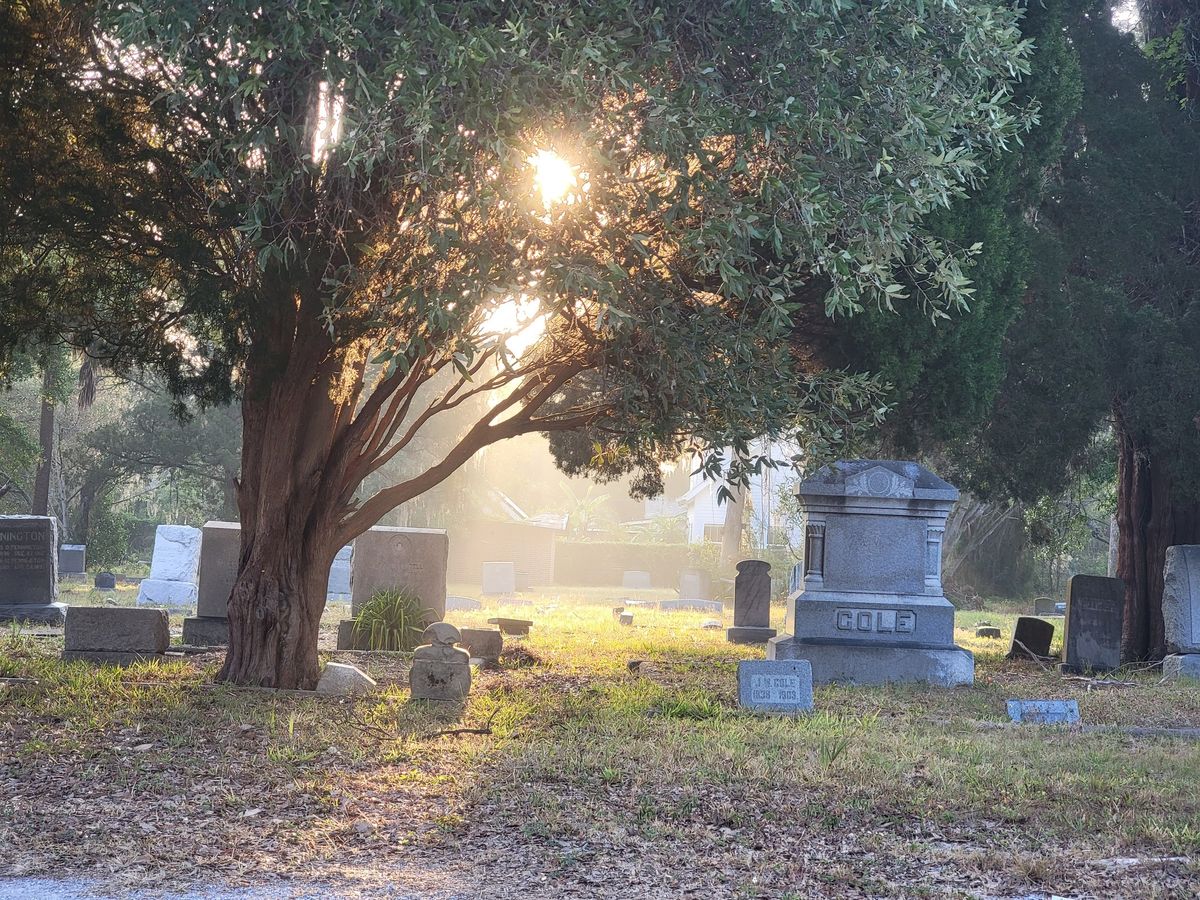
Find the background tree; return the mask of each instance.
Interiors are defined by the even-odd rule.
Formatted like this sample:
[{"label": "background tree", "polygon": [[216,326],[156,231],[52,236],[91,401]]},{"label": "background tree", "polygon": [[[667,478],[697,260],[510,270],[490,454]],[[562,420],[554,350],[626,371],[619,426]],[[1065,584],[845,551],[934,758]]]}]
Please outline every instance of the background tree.
[{"label": "background tree", "polygon": [[[579,465],[630,465],[652,486],[659,462],[688,448],[745,455],[751,437],[778,435],[798,414],[813,421],[863,405],[865,381],[820,371],[826,317],[909,300],[900,278],[916,284],[930,316],[965,299],[964,253],[924,231],[921,217],[975,184],[992,152],[1010,145],[1026,121],[1008,91],[1027,63],[1013,10],[999,3],[642,2],[375,5],[151,2],[53,6],[30,0],[10,14],[4,93],[15,156],[5,159],[4,193],[21,226],[8,242],[3,321],[12,346],[33,330],[53,328],[114,366],[155,366],[173,392],[212,401],[240,391],[243,432],[238,498],[243,544],[230,606],[231,645],[220,677],[244,683],[306,688],[317,679],[316,640],[328,567],[335,551],[390,510],[437,485],[485,445],[524,433],[582,431],[592,452]],[[359,485],[407,449],[427,423],[479,397],[488,402],[444,456],[413,476],[364,495]],[[48,291],[56,275],[88,290]]]}]

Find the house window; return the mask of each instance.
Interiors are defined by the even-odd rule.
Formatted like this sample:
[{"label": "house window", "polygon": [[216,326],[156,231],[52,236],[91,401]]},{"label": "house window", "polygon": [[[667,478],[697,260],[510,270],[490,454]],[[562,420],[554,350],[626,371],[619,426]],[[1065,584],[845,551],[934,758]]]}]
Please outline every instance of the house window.
[{"label": "house window", "polygon": [[719,543],[722,541],[723,524],[709,524],[704,526],[703,535],[704,542]]}]

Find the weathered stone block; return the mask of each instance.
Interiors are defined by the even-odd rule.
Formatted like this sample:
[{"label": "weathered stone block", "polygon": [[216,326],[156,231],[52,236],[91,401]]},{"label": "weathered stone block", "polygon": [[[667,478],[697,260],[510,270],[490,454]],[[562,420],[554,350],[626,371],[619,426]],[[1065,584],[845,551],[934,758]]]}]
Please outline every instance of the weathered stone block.
[{"label": "weathered stone block", "polygon": [[413,700],[457,701],[465,698],[469,693],[471,683],[470,656],[466,650],[453,646],[462,638],[457,629],[447,623],[438,622],[426,629],[424,636],[428,643],[417,648],[414,652],[413,666],[410,672],[410,695]]},{"label": "weathered stone block", "polygon": [[516,577],[515,564],[507,561],[492,561],[482,563],[482,578],[481,593],[485,596],[497,596],[510,595],[516,592]]},{"label": "weathered stone block", "polygon": [[441,620],[445,615],[447,566],[449,541],[445,530],[399,528],[386,526],[375,526],[355,539],[351,571],[352,612],[355,617],[370,599],[380,590],[408,590],[419,598],[431,621]]},{"label": "weathered stone block", "polygon": [[227,618],[223,617],[188,617],[183,620],[182,640],[184,644],[194,646],[226,646],[229,642],[229,622]]},{"label": "weathered stone block", "polygon": [[72,651],[130,652],[148,654],[161,654],[168,648],[170,637],[168,612],[160,608],[107,607],[71,607],[67,614],[64,636],[64,650]]},{"label": "weathered stone block", "polygon": [[192,609],[197,603],[197,585],[187,582],[173,581],[151,578],[147,578],[140,581],[137,602],[138,606],[165,607],[175,609]]},{"label": "weathered stone block", "polygon": [[477,658],[489,662],[498,662],[503,651],[503,635],[499,629],[461,628],[459,642],[468,651],[470,658]]},{"label": "weathered stone block", "polygon": [[377,687],[376,681],[353,665],[331,662],[324,667],[315,691],[322,694],[341,696],[353,696],[369,693]]},{"label": "weathered stone block", "polygon": [[86,569],[86,545],[80,544],[62,544],[59,549],[59,575],[72,575],[83,574]]},{"label": "weathered stone block", "polygon": [[1162,605],[1167,651],[1173,654],[1187,654],[1200,653],[1200,545],[1178,545],[1167,548]]},{"label": "weathered stone block", "polygon": [[1120,651],[1124,612],[1124,586],[1121,579],[1100,576],[1076,575],[1070,581],[1064,628],[1062,668],[1065,672],[1109,671],[1121,665]]},{"label": "weathered stone block", "polygon": [[809,712],[813,709],[813,672],[810,664],[803,660],[742,660],[738,666],[739,706],[757,711],[794,714]]},{"label": "weathered stone block", "polygon": [[975,631],[976,638],[999,639],[1002,635],[1000,627],[987,625],[979,625]]},{"label": "weathered stone block", "polygon": [[31,625],[38,625],[59,626],[63,625],[67,608],[66,604],[57,602],[48,604],[0,604],[0,622],[8,622],[27,623]]},{"label": "weathered stone block", "polygon": [[814,684],[844,683],[862,685],[891,683],[922,682],[945,687],[973,684],[974,669],[973,654],[959,647],[935,648],[857,643],[834,644],[825,642],[809,643],[785,635],[772,639],[767,646],[767,659],[806,659],[812,666]]},{"label": "weathered stone block", "polygon": [[735,626],[727,629],[727,640],[733,643],[746,644],[765,644],[777,635],[775,628],[746,626]]},{"label": "weathered stone block", "polygon": [[488,618],[488,624],[497,625],[503,634],[513,636],[524,636],[528,635],[531,628],[534,623],[529,620],[501,617]]},{"label": "weathered stone block", "polygon": [[1163,676],[1165,681],[1172,681],[1183,679],[1200,680],[1200,654],[1176,654],[1165,657],[1163,661]]}]

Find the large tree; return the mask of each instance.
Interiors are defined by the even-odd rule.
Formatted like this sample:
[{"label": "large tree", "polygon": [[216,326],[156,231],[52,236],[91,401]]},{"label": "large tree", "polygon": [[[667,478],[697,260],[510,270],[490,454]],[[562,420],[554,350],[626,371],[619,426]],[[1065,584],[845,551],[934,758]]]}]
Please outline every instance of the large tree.
[{"label": "large tree", "polygon": [[[660,2],[598,0],[594,3],[233,0],[75,3],[17,0],[7,24],[15,51],[2,76],[12,142],[47,118],[0,183],[22,226],[8,246],[2,323],[12,342],[45,325],[114,365],[156,365],[174,390],[210,399],[241,393],[243,441],[238,497],[243,548],[229,606],[231,643],[221,677],[243,683],[305,688],[317,679],[316,640],[328,567],[336,550],[392,509],[438,484],[486,444],[531,431],[584,434],[560,446],[560,461],[576,468],[638,467],[651,485],[660,459],[688,446],[741,449],[752,435],[775,435],[801,417],[863,404],[863,383],[820,371],[830,315],[911,302],[933,316],[965,299],[964,254],[929,235],[921,219],[977,181],[993,151],[1010,144],[1028,120],[1009,95],[1028,58],[1012,7],[979,0]],[[487,399],[441,460],[366,496],[359,485],[407,449],[427,422]],[[28,260],[68,268],[77,303],[67,303],[28,272]],[[88,167],[110,171],[105,189]]]}]

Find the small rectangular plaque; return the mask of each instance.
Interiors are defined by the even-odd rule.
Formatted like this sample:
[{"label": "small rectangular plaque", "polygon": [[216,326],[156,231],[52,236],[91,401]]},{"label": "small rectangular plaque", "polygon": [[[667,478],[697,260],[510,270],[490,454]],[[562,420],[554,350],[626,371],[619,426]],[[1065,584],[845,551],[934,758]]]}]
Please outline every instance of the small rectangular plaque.
[{"label": "small rectangular plaque", "polygon": [[749,660],[740,662],[738,669],[739,706],[760,711],[791,713],[809,712],[813,709],[812,676],[811,664],[805,660]]},{"label": "small rectangular plaque", "polygon": [[1040,724],[1076,724],[1081,720],[1077,700],[1013,700],[1007,701],[1007,709],[1011,720],[1015,723]]}]

